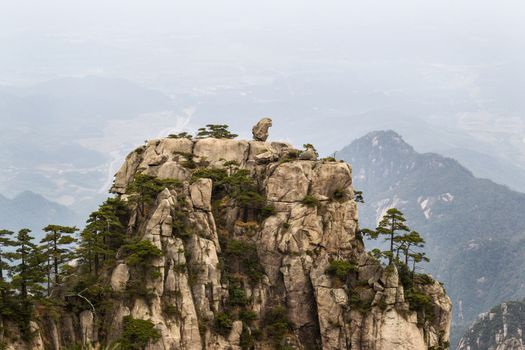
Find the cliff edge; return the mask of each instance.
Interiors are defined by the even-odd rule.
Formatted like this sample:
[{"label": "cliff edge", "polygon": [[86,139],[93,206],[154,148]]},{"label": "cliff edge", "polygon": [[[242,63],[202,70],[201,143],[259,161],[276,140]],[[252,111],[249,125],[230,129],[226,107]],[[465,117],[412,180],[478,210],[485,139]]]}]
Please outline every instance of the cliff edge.
[{"label": "cliff edge", "polygon": [[[182,135],[151,141],[130,153],[116,175],[112,191],[128,208],[118,216],[127,237],[133,237],[135,246],[123,245],[91,281],[102,289],[97,297],[82,290],[74,276],[68,282],[78,294],[62,291],[66,306],[54,317],[42,312],[33,325],[36,337],[29,349],[63,349],[72,344],[107,344],[120,341],[132,320],[146,320],[156,329],[145,348],[151,350],[186,349],[272,349],[432,350],[447,349],[451,316],[451,303],[441,284],[422,274],[408,281],[403,271],[392,265],[386,267],[366,253],[358,229],[358,218],[350,165],[333,159],[317,160],[313,149],[301,151],[286,143],[212,138],[194,139]],[[17,344],[7,348],[23,349],[25,345]]]}]

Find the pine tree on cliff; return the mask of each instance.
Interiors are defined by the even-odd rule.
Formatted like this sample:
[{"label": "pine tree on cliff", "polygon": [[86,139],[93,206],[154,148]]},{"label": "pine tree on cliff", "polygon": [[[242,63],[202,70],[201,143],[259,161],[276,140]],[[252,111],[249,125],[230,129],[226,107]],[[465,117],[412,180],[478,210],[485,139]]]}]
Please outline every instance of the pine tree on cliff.
[{"label": "pine tree on cliff", "polygon": [[51,273],[53,273],[55,285],[59,283],[60,276],[59,271],[60,266],[74,258],[74,253],[71,246],[76,240],[72,235],[79,230],[75,227],[55,225],[49,225],[43,228],[43,231],[47,233],[40,243],[44,245],[42,247],[42,252],[50,264],[47,274],[48,278],[48,294],[50,290],[50,279]]},{"label": "pine tree on cliff", "polygon": [[11,247],[15,245],[15,243],[11,237],[13,234],[13,232],[8,230],[0,230],[0,296],[2,299],[2,305],[5,300],[6,294],[10,284],[6,280],[6,274],[9,270],[10,266],[8,262],[13,260],[12,253],[8,252],[6,248]]},{"label": "pine tree on cliff", "polygon": [[17,298],[18,306],[18,313],[17,317],[21,320],[20,324],[21,332],[26,338],[29,337],[31,332],[29,324],[32,318],[33,299],[40,297],[44,289],[42,285],[45,281],[46,272],[45,267],[45,258],[41,251],[33,242],[33,237],[28,234],[32,231],[28,229],[22,229],[17,233],[14,243],[16,250],[11,256],[18,263],[11,268],[12,281],[12,285],[18,292]]},{"label": "pine tree on cliff", "polygon": [[408,261],[411,254],[415,254],[414,248],[423,248],[425,244],[425,241],[418,232],[412,231],[404,235],[396,237],[395,241],[398,245],[397,252],[396,250],[396,255],[398,258],[400,250],[404,255],[405,263],[408,267]]},{"label": "pine tree on cliff", "polygon": [[393,261],[394,257],[395,242],[402,236],[399,235],[399,231],[403,232],[403,231],[407,232],[411,230],[405,224],[406,220],[402,212],[395,208],[390,208],[383,217],[376,229],[377,234],[385,236],[385,240],[389,241],[390,245],[390,249],[384,252],[384,254],[388,259],[390,265]]},{"label": "pine tree on cliff", "polygon": [[198,139],[207,138],[212,137],[210,138],[229,139],[234,139],[239,135],[231,133],[228,129],[230,126],[222,124],[209,124],[204,128],[199,128],[196,137]]},{"label": "pine tree on cliff", "polygon": [[[416,264],[418,263],[425,262],[429,262],[430,260],[426,255],[424,252],[413,252],[415,253],[410,253],[409,256],[412,260],[413,264],[412,269],[412,273],[414,274],[416,270]],[[408,260],[407,258],[407,262],[408,264]]]},{"label": "pine tree on cliff", "polygon": [[11,288],[10,283],[6,279],[6,275],[10,270],[10,266],[9,262],[13,260],[12,254],[5,249],[15,244],[11,237],[14,232],[7,230],[0,230],[0,328],[0,341],[3,341],[4,333],[4,319],[12,315],[12,308],[10,308],[8,299]]},{"label": "pine tree on cliff", "polygon": [[80,256],[82,260],[87,266],[90,273],[94,272],[97,275],[103,263],[114,259],[117,249],[123,244],[125,235],[125,226],[122,224],[121,217],[127,215],[128,210],[125,203],[119,199],[108,198],[99,208],[99,209],[91,214],[84,229],[81,234],[80,252]]}]

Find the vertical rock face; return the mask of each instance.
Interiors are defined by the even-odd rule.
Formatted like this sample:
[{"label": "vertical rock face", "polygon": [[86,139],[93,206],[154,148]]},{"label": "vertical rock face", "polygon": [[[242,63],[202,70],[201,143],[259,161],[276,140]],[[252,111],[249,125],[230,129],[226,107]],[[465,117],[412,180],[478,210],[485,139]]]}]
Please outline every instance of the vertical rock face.
[{"label": "vertical rock face", "polygon": [[[343,162],[297,159],[298,151],[287,144],[216,139],[198,140],[176,139],[154,140],[130,154],[116,176],[113,192],[125,199],[130,197],[129,185],[139,173],[163,179],[178,179],[180,185],[159,191],[154,202],[142,208],[130,201],[131,213],[127,231],[141,240],[148,240],[162,251],[162,255],[151,262],[159,276],[141,275],[118,253],[116,265],[107,272],[107,284],[116,294],[108,310],[95,321],[87,309],[71,316],[79,326],[73,332],[78,340],[108,343],[120,337],[124,315],[151,321],[160,332],[160,340],[147,346],[149,350],[194,349],[305,349],[402,350],[444,349],[448,338],[451,304],[441,285],[431,280],[418,286],[429,298],[428,308],[422,311],[407,302],[397,269],[393,265],[386,268],[366,253],[358,233],[357,210],[352,187],[351,166]],[[333,261],[346,261],[353,267],[343,280],[326,272]],[[62,349],[66,345],[63,334],[54,336],[42,332],[41,337],[58,339],[44,341],[49,349]],[[242,178],[240,173],[253,181],[248,193],[233,180]],[[144,293],[129,292],[136,283]],[[94,322],[102,322],[102,328],[93,327]]]},{"label": "vertical rock face", "polygon": [[492,309],[488,312],[480,315],[478,319],[468,330],[461,340],[458,346],[457,350],[525,350],[525,338],[524,334],[525,324],[525,301],[514,301],[500,304]]}]

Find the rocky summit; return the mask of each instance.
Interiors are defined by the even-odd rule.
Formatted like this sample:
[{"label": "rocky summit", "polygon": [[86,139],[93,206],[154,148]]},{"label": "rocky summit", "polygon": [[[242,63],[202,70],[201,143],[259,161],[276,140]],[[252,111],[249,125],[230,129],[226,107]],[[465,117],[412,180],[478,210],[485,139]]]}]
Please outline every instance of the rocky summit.
[{"label": "rocky summit", "polygon": [[[276,349],[435,350],[447,348],[451,318],[451,303],[441,284],[424,274],[408,282],[404,273],[393,265],[385,266],[366,252],[360,235],[350,165],[332,158],[300,157],[302,151],[284,142],[249,141],[209,137],[195,139],[183,134],[168,138],[153,140],[131,152],[116,175],[112,191],[128,208],[118,216],[128,238],[133,237],[135,243],[121,246],[115,255],[88,284],[79,282],[81,277],[72,275],[56,293],[65,299],[58,312],[37,311],[33,323],[34,336],[31,342],[17,342],[15,326],[11,329],[7,349],[67,349],[73,344],[108,345],[117,342],[124,344],[135,334],[135,344],[124,348],[135,349],[142,340],[147,350],[198,349]],[[91,285],[99,286],[98,294],[84,292]],[[132,332],[140,327],[142,338]],[[256,139],[266,139],[266,131]]]}]

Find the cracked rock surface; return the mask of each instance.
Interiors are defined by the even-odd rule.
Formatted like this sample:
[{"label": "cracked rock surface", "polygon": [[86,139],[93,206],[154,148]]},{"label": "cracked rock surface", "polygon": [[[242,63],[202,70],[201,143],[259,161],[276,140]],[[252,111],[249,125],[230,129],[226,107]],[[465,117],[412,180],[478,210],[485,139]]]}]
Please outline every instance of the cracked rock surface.
[{"label": "cracked rock surface", "polygon": [[[120,337],[123,316],[152,320],[162,339],[148,346],[147,350],[200,349],[270,349],[287,347],[292,349],[421,350],[439,346],[448,340],[451,304],[442,286],[436,282],[425,287],[432,296],[433,317],[423,321],[405,300],[403,287],[395,266],[385,268],[365,252],[363,243],[358,234],[358,216],[352,185],[352,168],[344,162],[316,160],[312,157],[290,158],[293,147],[285,143],[267,143],[262,132],[257,141],[217,139],[155,139],[130,154],[116,175],[112,191],[118,196],[127,197],[126,190],[136,174],[141,173],[164,179],[176,179],[182,182],[178,188],[162,190],[146,213],[135,213],[128,224],[130,231],[151,242],[164,253],[153,262],[160,273],[158,278],[146,277],[140,283],[152,293],[149,299],[137,296],[116,298],[106,317],[106,334],[97,334],[93,327],[93,315],[88,310],[35,324],[37,339],[47,349],[66,349],[66,338],[82,342],[111,341]],[[197,168],[226,169],[225,162],[232,161],[248,171],[261,195],[275,211],[263,218],[255,209],[243,208],[231,197],[216,198],[212,178],[191,179],[194,170],[187,166],[188,157],[198,164]],[[255,281],[247,279],[242,254],[238,263],[227,258],[231,241],[244,242],[256,251],[257,262],[261,269]],[[134,272],[124,259],[117,259],[115,266],[107,273],[109,286],[117,293],[125,291]],[[283,309],[289,324],[278,345],[270,335],[268,315],[279,307]],[[357,266],[344,282],[325,272],[333,259],[350,261]],[[233,315],[226,332],[217,330],[216,320],[226,310]],[[174,223],[182,217],[191,232],[184,236],[173,230]],[[241,309],[254,315],[249,322],[237,316]],[[233,294],[242,296],[242,306],[231,306]],[[303,200],[308,196],[315,198],[315,205],[306,205]],[[246,347],[247,333],[252,342]],[[11,344],[10,349],[24,349]]]}]

